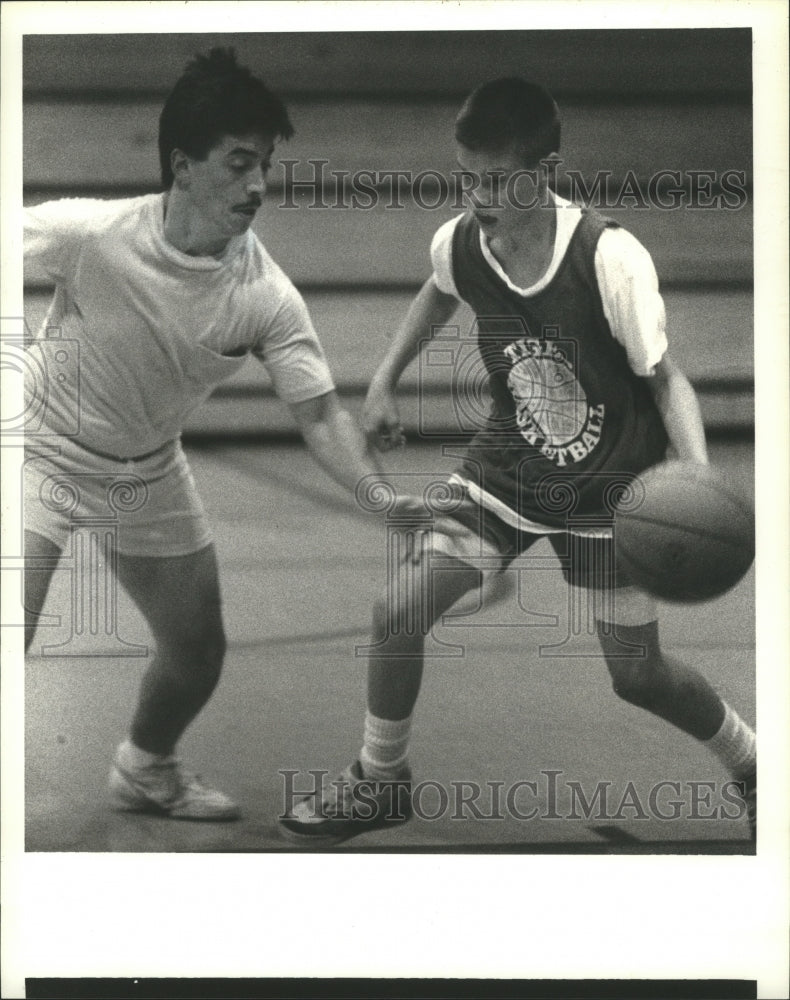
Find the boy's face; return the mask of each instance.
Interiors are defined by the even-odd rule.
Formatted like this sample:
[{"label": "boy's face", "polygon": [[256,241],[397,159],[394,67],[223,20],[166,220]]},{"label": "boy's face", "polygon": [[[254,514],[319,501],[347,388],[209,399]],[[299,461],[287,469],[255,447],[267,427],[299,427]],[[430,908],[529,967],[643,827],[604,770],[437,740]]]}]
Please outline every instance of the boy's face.
[{"label": "boy's face", "polygon": [[205,160],[197,160],[180,151],[176,151],[173,163],[175,182],[185,199],[195,224],[205,236],[225,242],[247,230],[261,204],[266,188],[266,176],[274,146],[274,137],[267,135],[250,134],[241,136],[225,136],[211,150]]},{"label": "boy's face", "polygon": [[523,226],[524,214],[544,204],[545,174],[540,166],[528,169],[514,151],[472,151],[458,143],[457,161],[461,170],[471,175],[471,179],[464,179],[464,199],[466,206],[475,216],[484,234],[490,238],[504,235]]}]

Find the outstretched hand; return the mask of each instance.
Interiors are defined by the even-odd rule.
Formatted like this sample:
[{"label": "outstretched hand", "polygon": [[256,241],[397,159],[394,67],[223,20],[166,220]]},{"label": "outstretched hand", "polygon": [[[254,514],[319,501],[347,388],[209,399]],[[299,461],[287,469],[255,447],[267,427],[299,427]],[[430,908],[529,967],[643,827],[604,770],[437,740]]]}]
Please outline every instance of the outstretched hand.
[{"label": "outstretched hand", "polygon": [[405,436],[397,404],[394,393],[387,388],[377,385],[374,380],[369,389],[363,408],[361,419],[362,428],[369,445],[382,452],[386,452],[405,445]]}]

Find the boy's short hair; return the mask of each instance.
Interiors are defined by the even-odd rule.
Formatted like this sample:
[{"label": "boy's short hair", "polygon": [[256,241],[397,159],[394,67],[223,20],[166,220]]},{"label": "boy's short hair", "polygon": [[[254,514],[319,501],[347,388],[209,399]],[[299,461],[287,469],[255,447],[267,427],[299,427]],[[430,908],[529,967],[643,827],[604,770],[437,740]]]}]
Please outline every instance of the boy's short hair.
[{"label": "boy's short hair", "polygon": [[493,80],[480,86],[467,98],[457,117],[455,125],[455,138],[460,144],[473,151],[498,152],[512,149],[523,161],[525,167],[533,167],[544,157],[559,151],[561,127],[559,109],[550,94],[541,86],[516,77]]},{"label": "boy's short hair", "polygon": [[188,64],[165,101],[159,120],[159,153],[162,183],[164,190],[171,188],[174,178],[170,161],[173,149],[179,149],[196,159],[203,160],[225,135],[243,135],[253,133],[288,139],[294,134],[284,103],[247,69],[238,65],[233,49],[213,48],[208,55],[196,55]]}]

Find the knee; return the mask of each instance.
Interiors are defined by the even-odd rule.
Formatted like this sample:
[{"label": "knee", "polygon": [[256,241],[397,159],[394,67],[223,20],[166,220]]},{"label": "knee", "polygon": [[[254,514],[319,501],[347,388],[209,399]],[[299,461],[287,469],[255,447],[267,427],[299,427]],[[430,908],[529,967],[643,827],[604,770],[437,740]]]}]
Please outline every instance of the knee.
[{"label": "knee", "polygon": [[227,648],[227,642],[224,628],[221,622],[217,622],[200,630],[193,645],[193,653],[203,668],[209,671],[214,670],[218,673],[221,669]]},{"label": "knee", "polygon": [[397,589],[387,589],[375,599],[373,606],[373,632],[378,640],[394,639],[399,640],[422,639],[432,625],[427,603],[417,591],[407,596],[398,594]]},{"label": "knee", "polygon": [[670,706],[691,702],[696,694],[696,676],[659,655],[630,665],[612,662],[608,664],[614,692],[626,702],[651,711],[660,711]]},{"label": "knee", "polygon": [[225,632],[221,621],[205,636],[203,644],[205,651],[202,658],[208,663],[215,666],[217,670],[221,669],[227,649],[227,641]]},{"label": "knee", "polygon": [[656,682],[656,678],[644,663],[626,665],[609,663],[608,666],[612,682],[613,691],[619,698],[628,703],[642,708],[649,709],[653,707],[660,692],[660,687]]},{"label": "knee", "polygon": [[643,708],[651,708],[663,687],[663,664],[655,625],[635,627],[605,627],[598,621],[597,632],[615,694],[624,701]]},{"label": "knee", "polygon": [[226,652],[227,644],[224,628],[221,622],[206,622],[198,625],[193,630],[185,631],[172,635],[167,641],[159,646],[168,654],[168,659],[181,669],[193,675],[197,674],[214,682],[219,676]]}]

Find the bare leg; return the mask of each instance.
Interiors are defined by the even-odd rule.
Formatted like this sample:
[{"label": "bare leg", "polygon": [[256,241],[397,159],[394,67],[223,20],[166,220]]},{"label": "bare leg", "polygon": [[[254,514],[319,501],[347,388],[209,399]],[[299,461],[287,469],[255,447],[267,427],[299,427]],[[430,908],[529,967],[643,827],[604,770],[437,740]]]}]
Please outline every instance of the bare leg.
[{"label": "bare leg", "polygon": [[[658,623],[654,621],[640,626],[615,626],[616,636],[605,635],[598,622],[598,633],[616,693],[625,700],[655,714],[700,740],[708,740],[718,732],[724,719],[725,707],[720,697],[701,673],[679,661],[664,656],[659,645]],[[618,639],[627,643],[645,646],[645,657],[638,659],[622,659],[617,657],[619,646]]]},{"label": "bare leg", "polygon": [[423,669],[423,652],[424,640],[435,621],[468,591],[481,585],[482,573],[461,560],[453,560],[453,568],[431,571],[429,583],[423,574],[415,571],[414,565],[404,562],[395,567],[386,592],[374,607],[373,626],[373,641],[377,646],[376,653],[370,657],[368,669],[368,710],[376,717],[391,720],[405,719],[412,713],[419,693]]},{"label": "bare leg", "polygon": [[52,576],[61,554],[61,549],[48,539],[35,532],[26,530],[24,535],[25,551],[24,598],[25,620],[25,652],[29,650],[34,637],[42,608],[48,592]]},{"label": "bare leg", "polygon": [[157,651],[142,680],[137,708],[131,725],[131,739],[137,747],[155,754],[170,754],[183,732],[208,700],[219,679],[225,650],[215,546],[211,545],[199,552],[183,556],[158,558],[118,555],[118,578],[140,609],[154,634]]}]

